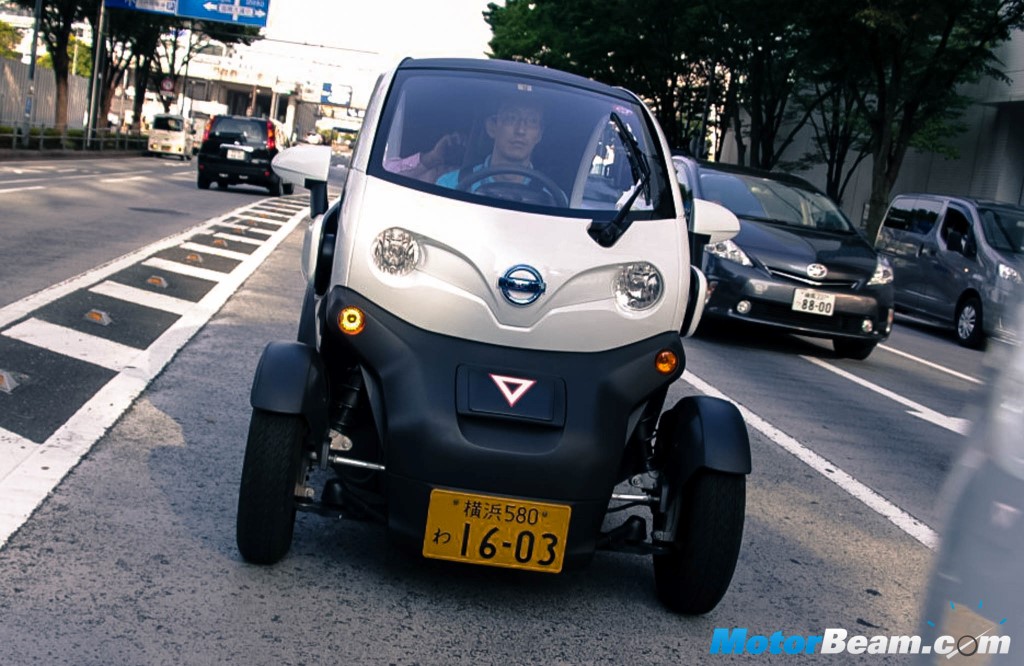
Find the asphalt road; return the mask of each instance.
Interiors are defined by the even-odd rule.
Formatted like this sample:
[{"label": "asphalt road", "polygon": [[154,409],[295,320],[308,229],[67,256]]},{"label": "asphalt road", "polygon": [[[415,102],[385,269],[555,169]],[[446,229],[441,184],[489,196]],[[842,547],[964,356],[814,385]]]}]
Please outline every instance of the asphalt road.
[{"label": "asphalt road", "polygon": [[[650,558],[600,552],[588,569],[551,577],[428,561],[390,547],[380,527],[300,514],[290,556],[272,568],[242,563],[234,544],[235,505],[249,413],[248,392],[257,360],[267,340],[294,338],[303,285],[297,266],[302,226],[292,231],[145,389],[0,550],[0,663],[113,664],[521,663],[690,664],[721,661],[708,650],[715,627],[749,627],[752,633],[814,634],[829,626],[867,635],[915,634],[940,514],[936,504],[942,481],[964,440],[961,434],[985,388],[984,354],[958,347],[943,332],[898,324],[895,333],[865,362],[837,360],[824,342],[752,331],[716,331],[686,342],[688,374],[673,387],[669,401],[697,392],[721,393],[744,407],[754,453],[743,548],[731,589],[715,611],[697,619],[670,615],[655,601]],[[2,292],[4,304],[245,204],[263,205],[260,193],[196,191],[187,167],[137,160],[136,173],[153,166],[163,176],[80,196],[94,197],[84,239],[120,238],[118,249],[77,247],[72,241],[22,264],[7,249],[8,208],[4,207],[4,282],[15,265],[34,274]],[[19,247],[32,246],[30,228],[54,223],[38,192],[18,207]],[[32,265],[78,252],[82,262],[45,278]],[[44,193],[73,209],[71,187]],[[901,663],[895,656],[863,655],[863,663]],[[99,164],[104,179],[125,171],[120,165]],[[762,654],[764,663],[790,663],[795,657]],[[0,197],[24,197],[2,191],[20,185],[0,180]]]}]

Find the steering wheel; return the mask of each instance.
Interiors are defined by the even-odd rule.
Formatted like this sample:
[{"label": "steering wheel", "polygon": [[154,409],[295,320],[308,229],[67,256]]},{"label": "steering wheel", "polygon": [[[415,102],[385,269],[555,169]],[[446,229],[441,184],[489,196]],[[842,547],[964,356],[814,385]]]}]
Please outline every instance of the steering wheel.
[{"label": "steering wheel", "polygon": [[[457,183],[456,190],[467,192],[475,184],[490,178],[501,175],[513,175],[529,179],[525,182],[496,180],[482,185],[477,191],[483,190],[488,194],[501,198],[530,203],[547,203],[559,207],[568,207],[568,197],[555,181],[539,171],[530,168],[514,166],[500,166],[485,168],[471,173]],[[536,195],[542,195],[546,201],[538,200]]]}]

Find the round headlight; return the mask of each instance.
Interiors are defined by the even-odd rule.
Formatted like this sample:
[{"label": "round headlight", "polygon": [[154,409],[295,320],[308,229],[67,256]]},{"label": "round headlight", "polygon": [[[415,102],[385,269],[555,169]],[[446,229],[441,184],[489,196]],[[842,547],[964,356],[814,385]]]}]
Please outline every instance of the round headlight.
[{"label": "round headlight", "polygon": [[652,307],[659,299],[663,291],[663,279],[659,272],[652,264],[645,262],[640,262],[623,266],[620,270],[615,281],[614,293],[617,302],[621,307],[631,310],[642,310]]},{"label": "round headlight", "polygon": [[406,231],[398,228],[389,228],[378,234],[374,241],[372,250],[374,264],[380,270],[391,275],[405,275],[415,269],[419,261],[420,253],[420,247],[413,235]]}]

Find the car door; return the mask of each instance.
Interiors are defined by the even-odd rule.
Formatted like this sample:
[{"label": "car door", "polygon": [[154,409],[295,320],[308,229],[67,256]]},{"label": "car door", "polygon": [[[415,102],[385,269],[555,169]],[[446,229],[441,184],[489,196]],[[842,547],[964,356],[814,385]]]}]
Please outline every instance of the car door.
[{"label": "car door", "polygon": [[920,312],[926,306],[928,289],[928,271],[921,265],[928,260],[929,236],[933,233],[941,207],[939,202],[928,199],[910,196],[895,197],[883,222],[875,248],[888,258],[894,272],[894,300],[899,309]]},{"label": "car door", "polygon": [[926,274],[928,289],[924,305],[926,312],[931,316],[944,321],[951,321],[961,294],[970,287],[978,270],[977,257],[967,257],[964,253],[965,242],[974,237],[971,211],[962,204],[951,202],[947,206],[937,231],[923,248],[922,255],[927,259],[921,263]]}]

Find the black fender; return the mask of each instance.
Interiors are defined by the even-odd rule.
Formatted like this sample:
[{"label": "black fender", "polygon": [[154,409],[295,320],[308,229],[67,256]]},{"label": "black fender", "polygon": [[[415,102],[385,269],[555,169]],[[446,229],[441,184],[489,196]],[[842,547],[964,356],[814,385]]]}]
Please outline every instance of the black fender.
[{"label": "black fender", "polygon": [[700,470],[705,469],[726,473],[748,475],[752,470],[752,465],[748,433],[742,415],[734,404],[722,399],[706,396],[686,396],[662,415],[656,437],[655,465],[661,476],[659,506],[655,515],[654,536],[655,541],[670,542],[675,541],[686,485]]},{"label": "black fender", "polygon": [[749,438],[743,417],[734,404],[722,399],[706,396],[686,396],[661,416],[657,437],[657,447],[660,451],[659,462],[660,472],[666,476],[667,485],[680,489],[701,468],[728,473],[748,475],[752,469]]},{"label": "black fender", "polygon": [[271,342],[265,347],[256,370],[249,402],[253,408],[276,413],[302,416],[307,423],[314,445],[327,437],[328,423],[328,390],[323,362],[315,349],[300,342]]}]

